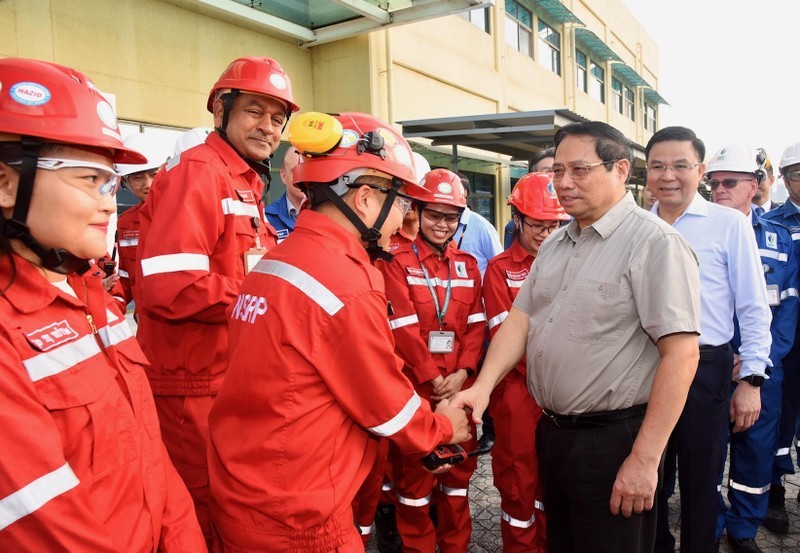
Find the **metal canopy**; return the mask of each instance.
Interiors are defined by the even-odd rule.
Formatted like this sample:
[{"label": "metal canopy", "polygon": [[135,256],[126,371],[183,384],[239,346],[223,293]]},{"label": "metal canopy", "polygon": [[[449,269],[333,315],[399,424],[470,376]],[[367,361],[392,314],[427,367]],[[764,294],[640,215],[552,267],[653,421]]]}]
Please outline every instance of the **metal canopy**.
[{"label": "metal canopy", "polygon": [[633,68],[624,63],[621,62],[612,64],[612,71],[622,77],[624,81],[633,86],[637,86],[650,87],[646,80],[639,75]]},{"label": "metal canopy", "polygon": [[535,153],[553,144],[553,138],[556,131],[570,123],[587,121],[587,119],[566,109],[549,110],[428,119],[400,121],[405,138],[425,138],[431,140],[434,146],[446,145],[467,146],[509,156],[514,160],[526,161]]},{"label": "metal canopy", "polygon": [[669,105],[667,101],[655,90],[651,88],[644,89],[644,96],[647,101],[656,105],[660,104],[664,104]]},{"label": "metal canopy", "polygon": [[239,24],[262,30],[268,33],[295,38],[301,47],[310,47],[385,28],[492,6],[496,0],[166,0],[174,4],[199,10]]},{"label": "metal canopy", "polygon": [[612,49],[607,46],[605,42],[593,32],[584,28],[575,28],[576,41],[589,51],[590,57],[604,61],[612,60],[617,61],[623,61]]}]

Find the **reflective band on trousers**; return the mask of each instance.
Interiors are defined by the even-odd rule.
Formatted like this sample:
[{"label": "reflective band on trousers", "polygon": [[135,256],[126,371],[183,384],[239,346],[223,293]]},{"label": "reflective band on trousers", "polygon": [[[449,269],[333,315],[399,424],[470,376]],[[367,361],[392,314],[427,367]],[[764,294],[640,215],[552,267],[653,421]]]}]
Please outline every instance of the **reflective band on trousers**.
[{"label": "reflective band on trousers", "polygon": [[503,311],[503,312],[492,318],[488,320],[488,328],[491,329],[500,324],[506,319],[508,315],[508,311]]},{"label": "reflective band on trousers", "polygon": [[391,436],[406,426],[421,405],[421,400],[417,393],[415,392],[400,412],[391,419],[383,424],[371,427],[368,430],[380,436],[385,437]]},{"label": "reflective band on trousers", "polygon": [[525,521],[514,518],[504,511],[501,511],[501,518],[510,525],[517,528],[529,528],[534,524],[535,520],[535,516],[533,513],[528,520]]},{"label": "reflective band on trousers", "polygon": [[59,468],[42,476],[13,493],[0,500],[0,531],[25,516],[34,512],[51,500],[79,485],[79,481],[67,463]]},{"label": "reflective band on trousers", "polygon": [[417,507],[425,506],[429,504],[431,500],[431,494],[419,499],[409,498],[404,497],[398,494],[397,496],[397,500],[400,504],[408,506]]},{"label": "reflective band on trousers", "polygon": [[746,486],[738,483],[730,479],[729,484],[729,488],[750,494],[756,495],[760,495],[765,493],[770,490],[771,484],[758,488]]},{"label": "reflective band on trousers", "polygon": [[453,488],[445,486],[439,482],[438,487],[444,494],[449,496],[466,497],[467,495],[467,488]]}]

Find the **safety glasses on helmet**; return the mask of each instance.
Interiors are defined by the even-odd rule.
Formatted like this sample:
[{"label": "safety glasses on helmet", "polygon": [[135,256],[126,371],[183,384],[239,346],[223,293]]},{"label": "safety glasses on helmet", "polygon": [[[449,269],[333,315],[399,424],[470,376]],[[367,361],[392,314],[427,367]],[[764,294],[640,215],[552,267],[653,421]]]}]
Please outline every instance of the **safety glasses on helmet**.
[{"label": "safety glasses on helmet", "polygon": [[[120,186],[122,177],[110,167],[102,164],[86,161],[55,158],[40,158],[37,162],[37,168],[49,171],[61,171],[62,180],[67,184],[85,193],[96,200],[109,196],[115,196]],[[19,161],[9,165],[20,166],[23,162]]]}]

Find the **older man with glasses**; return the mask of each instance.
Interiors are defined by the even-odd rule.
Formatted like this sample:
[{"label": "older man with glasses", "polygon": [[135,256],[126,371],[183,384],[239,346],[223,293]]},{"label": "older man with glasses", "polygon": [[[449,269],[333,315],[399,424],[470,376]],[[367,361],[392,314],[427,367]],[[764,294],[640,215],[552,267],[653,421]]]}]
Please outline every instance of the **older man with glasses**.
[{"label": "older man with glasses", "polygon": [[662,454],[672,429],[677,420],[697,365],[700,304],[697,261],[689,246],[679,233],[653,215],[639,209],[625,186],[634,156],[629,142],[619,131],[600,121],[568,125],[557,132],[553,181],[560,204],[574,219],[545,240],[506,318],[494,336],[477,383],[454,398],[453,403],[471,407],[476,422],[486,408],[492,388],[526,355],[528,388],[544,412],[536,430],[549,551],[626,553],[653,551],[657,518],[653,508]]},{"label": "older man with glasses", "polygon": [[[681,553],[715,551],[717,512],[717,482],[722,470],[729,417],[735,433],[750,428],[758,417],[760,406],[756,377],[764,377],[769,358],[771,318],[766,296],[762,267],[752,227],[741,213],[707,201],[698,193],[698,187],[705,175],[705,145],[692,130],[682,127],[667,127],[655,133],[646,146],[647,185],[658,200],[652,211],[679,232],[691,245],[700,260],[701,311],[700,360],[683,412],[670,438],[665,461],[665,485],[659,494],[658,505],[659,524],[656,552],[674,552],[675,540],[669,531],[667,517],[667,500],[674,486],[676,456],[680,477],[681,505]],[[729,398],[730,384],[734,367],[734,357],[730,343],[734,335],[734,314],[738,320],[741,333],[739,352],[741,383]],[[716,187],[730,188],[738,185],[737,175],[714,179]]]}]

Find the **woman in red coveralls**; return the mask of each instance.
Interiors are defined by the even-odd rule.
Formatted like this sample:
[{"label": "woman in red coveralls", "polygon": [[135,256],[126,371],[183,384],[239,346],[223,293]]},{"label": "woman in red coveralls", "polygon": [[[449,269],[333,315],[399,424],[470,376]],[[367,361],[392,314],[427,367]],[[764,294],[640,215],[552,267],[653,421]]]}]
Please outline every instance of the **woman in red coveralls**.
[{"label": "woman in red coveralls", "polygon": [[[544,515],[535,446],[535,429],[542,412],[528,391],[524,358],[496,387],[491,398],[492,412],[495,422],[496,440],[492,455],[494,482],[501,495],[501,530],[504,553],[545,552]],[[549,173],[529,173],[518,181],[509,199],[512,206],[514,226],[514,241],[509,249],[493,258],[488,264],[483,283],[483,296],[491,339],[505,318],[526,276],[543,240],[568,217],[558,202]]]},{"label": "woman in red coveralls", "polygon": [[[470,255],[457,249],[452,240],[466,203],[460,178],[449,170],[437,169],[427,173],[418,189],[409,189],[409,194],[414,198],[420,221],[418,234],[414,241],[399,247],[392,262],[378,263],[386,282],[386,295],[392,306],[389,317],[398,353],[405,362],[404,370],[421,396],[435,404],[472,384],[486,333],[486,321],[481,300],[481,277],[476,260]],[[469,480],[477,465],[476,459],[472,458],[437,476],[425,471],[418,461],[392,451],[397,498],[397,526],[406,552],[433,552],[437,545],[442,553],[466,552],[471,534],[471,523],[467,492]],[[434,500],[437,507],[438,524],[435,530],[429,515],[430,505]],[[469,452],[476,448],[475,438],[461,445]]]},{"label": "woman in red coveralls", "polygon": [[114,197],[121,178],[114,171],[114,162],[141,163],[145,158],[123,146],[113,109],[84,74],[63,66],[35,60],[6,58],[0,61],[0,373],[0,452],[0,551],[183,552],[204,551],[205,547],[189,494],[169,460],[162,442],[152,395],[143,368],[147,362],[125,320],[101,285],[103,272],[89,262],[105,254],[108,220],[116,208]]}]

